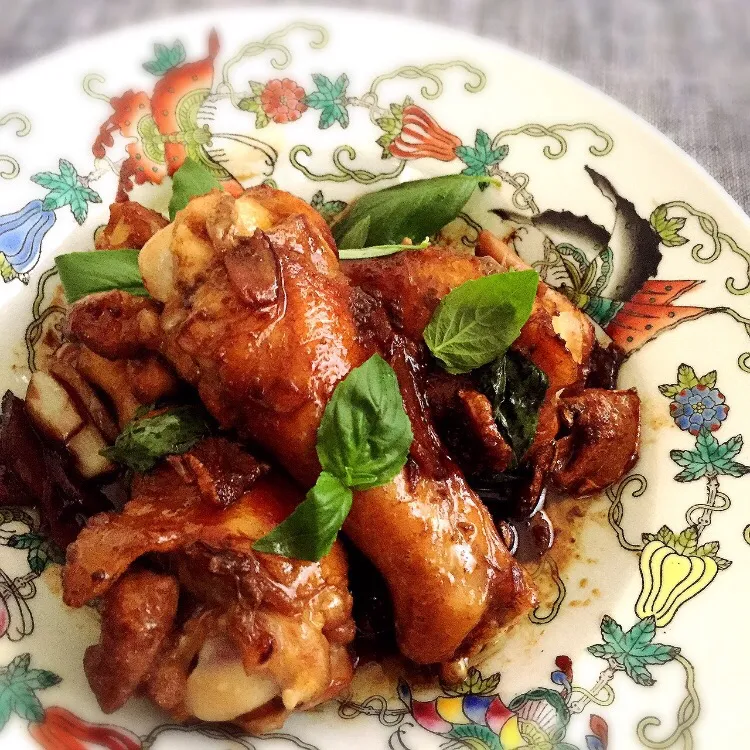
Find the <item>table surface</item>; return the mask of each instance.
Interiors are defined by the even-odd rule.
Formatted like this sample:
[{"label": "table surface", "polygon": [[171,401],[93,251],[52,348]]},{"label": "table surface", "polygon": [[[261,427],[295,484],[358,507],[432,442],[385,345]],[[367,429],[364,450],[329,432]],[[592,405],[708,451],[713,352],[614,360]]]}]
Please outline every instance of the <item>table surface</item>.
[{"label": "table surface", "polygon": [[[741,0],[514,0],[326,0],[327,7],[367,7],[432,20],[499,40],[562,68],[614,97],[657,127],[706,168],[746,210],[750,212],[750,163],[745,155],[750,148],[750,58],[750,1]],[[0,30],[0,74],[42,54],[100,32],[182,11],[258,5],[265,3],[233,0],[17,0],[3,3],[3,21]],[[316,4],[297,0],[296,5]],[[283,0],[274,0],[274,5],[285,4]]]}]

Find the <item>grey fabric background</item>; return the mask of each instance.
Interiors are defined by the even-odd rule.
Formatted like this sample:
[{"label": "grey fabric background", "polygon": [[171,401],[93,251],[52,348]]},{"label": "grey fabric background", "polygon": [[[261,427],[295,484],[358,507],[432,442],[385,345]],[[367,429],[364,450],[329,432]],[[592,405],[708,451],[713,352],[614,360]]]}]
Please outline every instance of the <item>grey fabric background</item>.
[{"label": "grey fabric background", "polygon": [[[329,7],[372,8],[443,23],[501,41],[554,64],[601,89],[647,119],[702,164],[734,196],[746,211],[750,211],[750,10],[750,0],[326,0]],[[102,31],[183,11],[264,4],[260,0],[46,0],[0,0],[0,73],[44,53]],[[285,4],[283,0],[273,0],[274,5]],[[298,5],[316,4],[297,0]]]}]

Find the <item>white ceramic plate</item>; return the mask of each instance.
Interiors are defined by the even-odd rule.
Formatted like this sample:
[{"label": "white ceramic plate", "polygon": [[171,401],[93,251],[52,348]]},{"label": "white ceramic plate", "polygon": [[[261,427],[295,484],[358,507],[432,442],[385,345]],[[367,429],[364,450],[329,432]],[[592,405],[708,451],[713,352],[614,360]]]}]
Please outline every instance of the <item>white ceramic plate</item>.
[{"label": "white ceramic plate", "polygon": [[[82,672],[82,652],[99,634],[93,611],[69,611],[60,603],[54,556],[30,515],[0,509],[0,745],[10,748],[53,747],[160,748],[504,748],[698,748],[741,747],[747,742],[743,686],[750,663],[746,640],[746,584],[750,570],[750,509],[743,501],[750,454],[739,437],[750,420],[750,303],[750,223],[728,196],[680,151],[627,111],[580,83],[494,43],[398,18],[328,11],[256,10],[181,18],[127,30],[55,55],[0,80],[0,308],[3,385],[23,395],[40,336],[61,319],[50,301],[57,281],[49,270],[60,249],[88,249],[118,189],[117,172],[124,161],[139,200],[163,209],[169,196],[168,164],[178,164],[186,152],[214,163],[222,176],[249,185],[268,179],[328,210],[366,189],[420,176],[459,172],[490,173],[503,183],[475,199],[462,226],[469,244],[480,226],[516,229],[516,249],[591,313],[629,354],[620,384],[637,387],[644,405],[642,458],[630,476],[605,497],[574,505],[586,510],[534,572],[545,600],[532,617],[515,626],[480,670],[486,682],[467,685],[465,695],[446,697],[437,685],[410,695],[374,664],[361,671],[349,700],[291,719],[281,734],[243,739],[216,730],[180,728],[137,699],[112,716],[102,716]],[[88,724],[109,724],[110,732],[94,732]],[[502,208],[503,222],[486,210]],[[575,515],[567,504],[557,514]]]}]

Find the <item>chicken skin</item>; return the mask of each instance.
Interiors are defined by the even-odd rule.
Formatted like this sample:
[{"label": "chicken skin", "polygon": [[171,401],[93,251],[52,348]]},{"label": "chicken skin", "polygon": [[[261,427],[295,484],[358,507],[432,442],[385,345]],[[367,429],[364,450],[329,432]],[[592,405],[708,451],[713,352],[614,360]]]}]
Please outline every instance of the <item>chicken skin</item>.
[{"label": "chicken skin", "polygon": [[[236,199],[218,192],[193,200],[170,225],[147,243],[140,255],[141,276],[153,297],[162,302],[160,349],[184,378],[195,386],[205,404],[223,428],[232,428],[266,448],[303,486],[311,487],[321,469],[314,445],[323,412],[337,382],[379,350],[396,369],[415,434],[425,436],[412,447],[412,459],[392,483],[356,494],[344,530],[355,544],[372,560],[388,584],[394,606],[399,647],[406,656],[419,663],[447,662],[480,649],[512,615],[529,606],[533,598],[525,577],[501,541],[486,509],[448,458],[429,425],[417,391],[409,385],[412,374],[402,344],[391,336],[366,337],[355,313],[362,310],[362,292],[351,286],[342,271],[326,223],[304,202],[280,191],[260,186]],[[421,450],[422,460],[431,450],[433,461],[414,460]]]},{"label": "chicken skin", "polygon": [[[292,710],[309,708],[340,693],[350,682],[354,668],[347,647],[354,637],[345,553],[338,543],[319,563],[295,561],[253,551],[252,544],[283,520],[302,498],[297,488],[223,438],[207,439],[183,456],[173,458],[152,473],[135,479],[132,499],[121,512],[95,515],[68,549],[63,576],[64,601],[77,608],[97,597],[104,601],[100,644],[89,648],[85,660],[86,674],[103,710],[115,711],[133,694],[143,691],[178,720],[231,721],[252,732],[279,727]],[[133,563],[149,553],[168,573],[140,570]]]}]

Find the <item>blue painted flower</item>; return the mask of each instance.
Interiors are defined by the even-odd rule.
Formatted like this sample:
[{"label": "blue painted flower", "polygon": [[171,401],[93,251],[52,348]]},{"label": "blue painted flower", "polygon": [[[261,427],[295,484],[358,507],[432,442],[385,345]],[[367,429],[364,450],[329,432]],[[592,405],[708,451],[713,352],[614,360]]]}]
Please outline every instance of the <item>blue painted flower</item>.
[{"label": "blue painted flower", "polygon": [[7,282],[14,278],[19,278],[26,283],[28,279],[28,273],[38,262],[41,252],[41,246],[43,238],[56,221],[54,211],[44,209],[42,200],[33,200],[17,212],[0,217],[0,270],[3,280]]},{"label": "blue painted flower", "polygon": [[725,396],[717,389],[702,384],[698,384],[690,388],[684,388],[675,395],[670,407],[670,413],[678,427],[682,430],[687,430],[693,435],[698,435],[703,426],[712,431],[717,431],[727,416],[729,408],[725,403]]}]

